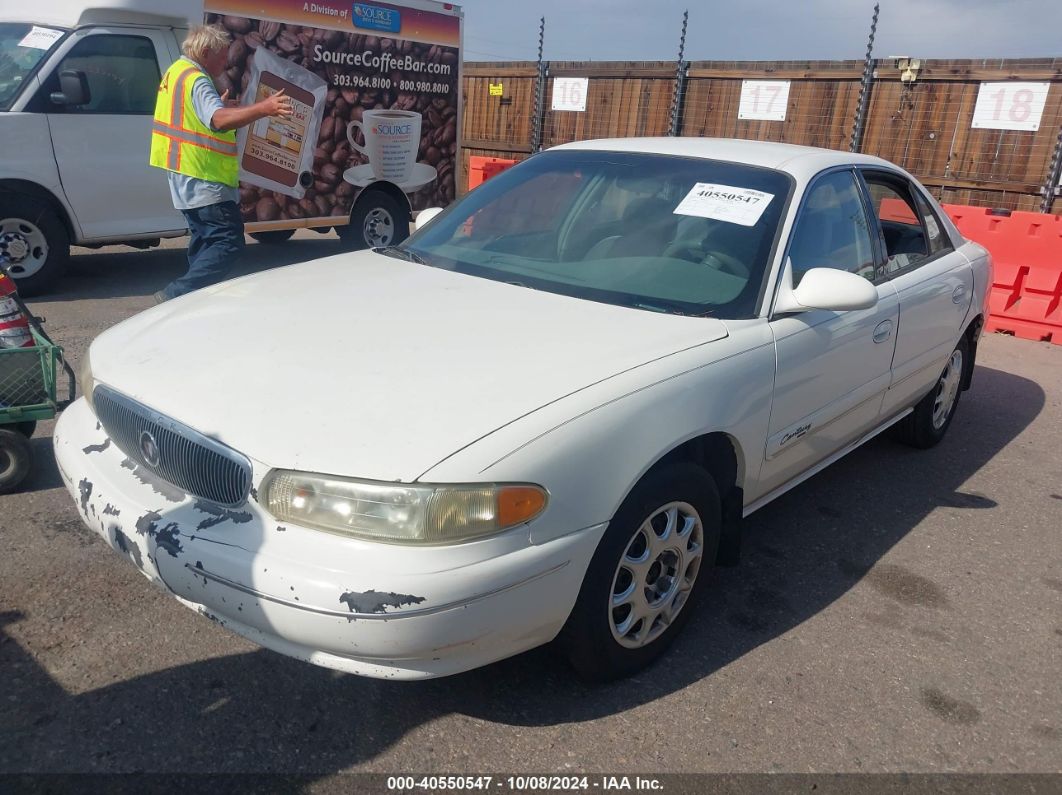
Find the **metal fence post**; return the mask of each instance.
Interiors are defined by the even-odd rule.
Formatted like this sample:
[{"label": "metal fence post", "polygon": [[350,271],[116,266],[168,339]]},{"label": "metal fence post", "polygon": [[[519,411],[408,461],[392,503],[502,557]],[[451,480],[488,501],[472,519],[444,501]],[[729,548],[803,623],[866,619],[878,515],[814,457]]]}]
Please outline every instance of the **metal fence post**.
[{"label": "metal fence post", "polygon": [[857,110],[849,146],[849,152],[857,152],[861,151],[865,124],[873,84],[876,61],[872,58],[872,52],[879,12],[879,5],[875,3],[865,59]]},{"label": "metal fence post", "polygon": [[676,64],[675,86],[670,111],[668,135],[674,137],[680,134],[682,122],[683,103],[688,72],[688,63],[684,58],[684,50],[688,21],[688,9],[684,11],[679,47],[678,58]]},{"label": "metal fence post", "polygon": [[1041,205],[1041,212],[1046,214],[1051,212],[1054,201],[1059,191],[1059,182],[1062,177],[1062,128],[1061,126],[1057,138],[1051,165],[1045,182],[1041,190],[1043,197]]},{"label": "metal fence post", "polygon": [[532,138],[531,143],[532,153],[541,152],[545,109],[545,97],[547,85],[548,65],[543,60],[543,52],[545,19],[544,15],[540,20],[537,72],[534,96],[534,106],[532,124]]}]

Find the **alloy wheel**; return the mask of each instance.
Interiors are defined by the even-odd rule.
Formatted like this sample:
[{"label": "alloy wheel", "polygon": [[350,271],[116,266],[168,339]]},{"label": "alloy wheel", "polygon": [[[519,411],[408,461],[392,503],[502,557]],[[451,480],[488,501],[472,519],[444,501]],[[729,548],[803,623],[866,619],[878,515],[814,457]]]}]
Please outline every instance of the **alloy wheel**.
[{"label": "alloy wheel", "polygon": [[954,350],[938,382],[935,394],[932,415],[932,422],[934,429],[940,430],[947,421],[956,403],[960,388],[963,368],[963,356],[961,350]]},{"label": "alloy wheel", "polygon": [[635,532],[621,557],[612,581],[609,607],[610,625],[614,639],[625,648],[641,648],[651,643],[667,629],[683,609],[699,574],[704,544],[704,529],[701,517],[689,503],[671,502],[655,510]]}]

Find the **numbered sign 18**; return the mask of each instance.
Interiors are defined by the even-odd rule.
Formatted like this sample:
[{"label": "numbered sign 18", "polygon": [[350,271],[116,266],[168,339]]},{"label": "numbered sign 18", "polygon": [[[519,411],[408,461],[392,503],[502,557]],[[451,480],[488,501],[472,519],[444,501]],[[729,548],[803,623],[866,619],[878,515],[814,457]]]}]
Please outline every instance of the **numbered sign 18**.
[{"label": "numbered sign 18", "polygon": [[982,82],[980,86],[972,122],[972,128],[1030,131],[1038,130],[1051,83],[1015,82]]},{"label": "numbered sign 18", "polygon": [[553,79],[552,104],[552,110],[585,112],[588,84],[588,78],[577,78],[566,77]]},{"label": "numbered sign 18", "polygon": [[741,91],[739,109],[739,119],[750,120],[766,120],[785,121],[790,85],[790,81],[752,80],[743,80]]}]

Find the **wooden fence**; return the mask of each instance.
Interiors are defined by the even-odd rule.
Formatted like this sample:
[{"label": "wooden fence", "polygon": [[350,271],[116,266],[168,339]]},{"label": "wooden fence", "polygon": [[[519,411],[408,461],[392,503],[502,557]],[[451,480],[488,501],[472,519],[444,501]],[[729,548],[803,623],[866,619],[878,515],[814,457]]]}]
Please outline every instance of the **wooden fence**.
[{"label": "wooden fence", "polygon": [[[667,135],[676,85],[683,84],[682,100],[674,116],[678,135],[768,140],[847,150],[858,113],[863,61],[784,62],[689,62],[680,71],[674,62],[550,62],[547,67],[539,142],[534,135],[535,98],[539,71],[535,62],[469,63],[464,64],[464,114],[461,158],[462,188],[467,184],[468,157],[474,154],[523,160],[535,150],[574,140],[607,137]],[[918,176],[942,201],[1025,210],[1041,210],[1045,188],[1055,195],[1062,124],[1062,58],[995,60],[923,60],[914,82],[901,82],[901,72],[892,61],[877,61],[864,114],[860,152],[884,157]],[[972,120],[981,82],[1050,83],[1038,131],[973,129]],[[737,111],[743,79],[790,81],[784,121],[743,120]],[[550,111],[553,78],[581,76],[589,79],[585,112]],[[1056,212],[1062,212],[1062,197],[1047,203]],[[490,85],[502,85],[502,95],[490,95]]]}]

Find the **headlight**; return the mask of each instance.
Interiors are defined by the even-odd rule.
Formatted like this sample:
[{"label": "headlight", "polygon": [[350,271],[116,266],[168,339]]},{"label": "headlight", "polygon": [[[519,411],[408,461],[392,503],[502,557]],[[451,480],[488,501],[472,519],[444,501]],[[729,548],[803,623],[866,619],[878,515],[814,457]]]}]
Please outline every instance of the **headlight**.
[{"label": "headlight", "polygon": [[400,544],[438,545],[466,541],[494,534],[531,520],[545,510],[547,492],[539,486],[520,484],[430,485],[385,483],[274,469],[267,477],[263,489],[266,508],[279,520],[368,540]]},{"label": "headlight", "polygon": [[86,400],[92,408],[94,413],[93,390],[94,382],[91,365],[91,358],[89,350],[86,350],[82,361],[79,368],[79,380],[82,392]]}]

